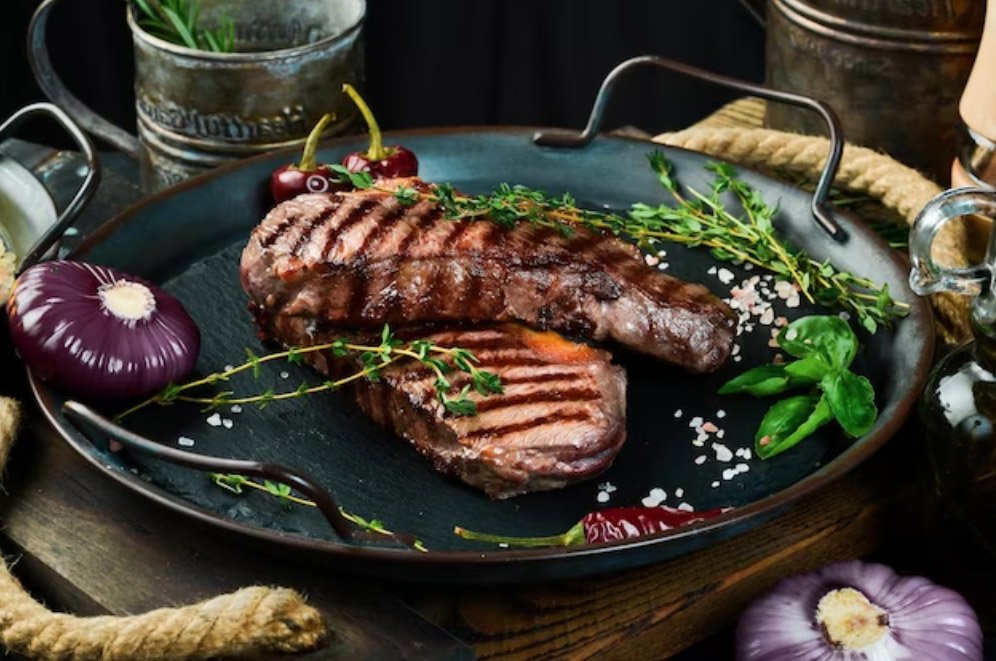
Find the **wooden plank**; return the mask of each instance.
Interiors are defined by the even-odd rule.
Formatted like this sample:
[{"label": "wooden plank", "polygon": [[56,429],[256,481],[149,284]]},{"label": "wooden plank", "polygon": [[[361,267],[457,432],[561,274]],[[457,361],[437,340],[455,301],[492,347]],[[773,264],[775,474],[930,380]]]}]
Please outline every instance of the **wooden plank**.
[{"label": "wooden plank", "polygon": [[651,567],[607,577],[550,584],[470,590],[455,589],[429,596],[413,591],[409,596],[410,603],[432,620],[471,643],[481,659],[589,659],[665,658],[733,623],[743,608],[780,578],[819,567],[827,562],[864,556],[888,538],[899,517],[898,510],[913,489],[910,470],[896,470],[903,465],[896,449],[881,453],[867,467],[812,496],[772,522],[746,534],[691,555]]}]

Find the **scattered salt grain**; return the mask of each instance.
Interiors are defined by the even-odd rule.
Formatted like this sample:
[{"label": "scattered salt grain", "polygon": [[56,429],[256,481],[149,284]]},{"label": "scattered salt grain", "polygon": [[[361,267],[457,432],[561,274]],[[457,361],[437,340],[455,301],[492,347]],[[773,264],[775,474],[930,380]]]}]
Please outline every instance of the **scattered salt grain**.
[{"label": "scattered salt grain", "polygon": [[700,455],[695,458],[694,463],[698,465],[702,465],[707,459],[706,455]]},{"label": "scattered salt grain", "polygon": [[690,420],[689,425],[690,428],[698,428],[702,426],[704,421],[701,416],[696,416]]},{"label": "scattered salt grain", "polygon": [[683,488],[675,488],[674,495],[677,497],[682,497],[684,493]]},{"label": "scattered salt grain", "polygon": [[674,418],[678,419],[682,417],[683,412],[682,409],[679,409],[674,412]]},{"label": "scattered salt grain", "polygon": [[289,372],[285,371],[282,371],[280,374],[280,378],[282,379],[286,379],[290,377]]},{"label": "scattered salt grain", "polygon": [[732,479],[737,475],[737,471],[731,468],[729,469],[724,469],[722,473],[722,480],[728,481]]},{"label": "scattered salt grain", "polygon": [[190,437],[180,436],[177,441],[178,445],[185,447],[194,447],[195,443],[194,439],[188,438]]},{"label": "scattered salt grain", "polygon": [[207,424],[213,427],[221,426],[222,423],[220,414],[214,413],[206,419]]},{"label": "scattered salt grain", "polygon": [[741,473],[745,473],[749,471],[749,465],[745,463],[740,463],[735,465],[735,469],[739,472]]},{"label": "scattered salt grain", "polygon": [[232,413],[237,414],[242,412],[244,408],[240,405],[237,404],[232,406],[231,407],[230,409]]},{"label": "scattered salt grain", "polygon": [[230,371],[234,369],[233,365],[227,364],[224,366],[224,370],[226,371]]},{"label": "scattered salt grain", "polygon": [[731,352],[733,356],[737,356],[740,353],[741,349],[740,345],[736,344],[734,344]]},{"label": "scattered salt grain", "polygon": [[726,414],[725,410],[721,409],[716,412],[716,417],[720,419],[725,418]]},{"label": "scattered salt grain", "polygon": [[704,431],[710,433],[716,433],[719,429],[713,422],[709,421],[704,423],[701,428],[703,432]]},{"label": "scattered salt grain", "polygon": [[607,493],[611,494],[617,490],[616,486],[610,482],[606,482],[598,485],[598,489]]},{"label": "scattered salt grain", "polygon": [[659,251],[658,251],[657,255],[662,258],[666,256],[667,255],[667,251],[665,250],[661,250]]},{"label": "scattered salt grain", "polygon": [[597,495],[596,500],[600,503],[604,503],[608,502],[610,498],[610,494],[605,491],[600,491]]},{"label": "scattered salt grain", "polygon": [[725,445],[718,443],[713,443],[712,448],[716,455],[716,460],[723,462],[729,462],[733,457],[732,451]]},{"label": "scattered salt grain", "polygon": [[658,270],[663,271],[667,270],[669,267],[669,263],[667,262],[662,262],[657,266]]},{"label": "scattered salt grain", "polygon": [[660,258],[654,255],[647,254],[645,257],[645,261],[647,265],[652,267],[658,265],[660,262]]},{"label": "scattered salt grain", "polygon": [[225,418],[221,420],[224,427],[224,428],[228,429],[232,429],[234,424],[232,420],[227,418]]},{"label": "scattered salt grain", "polygon": [[794,294],[788,298],[785,302],[786,308],[796,308],[800,306],[801,300],[799,294]]},{"label": "scattered salt grain", "polygon": [[775,319],[775,327],[783,327],[788,325],[788,319],[784,316],[780,316]]},{"label": "scattered salt grain", "polygon": [[734,355],[733,358],[734,362],[738,362],[738,363],[742,361],[742,356],[738,355]]},{"label": "scattered salt grain", "polygon": [[720,482],[718,481],[714,481],[710,484],[712,488],[716,488],[720,486]]},{"label": "scattered salt grain", "polygon": [[752,263],[746,263],[743,267],[745,271],[749,271],[753,270],[754,266]]},{"label": "scattered salt grain", "polygon": [[774,309],[769,306],[762,314],[758,322],[763,325],[771,325],[774,320]]},{"label": "scattered salt grain", "polygon": [[713,266],[708,269],[707,274],[711,275],[715,275],[717,272],[717,266]]},{"label": "scattered salt grain", "polygon": [[666,500],[667,496],[666,492],[663,489],[654,487],[650,490],[649,495],[656,498],[661,501]]},{"label": "scattered salt grain", "polygon": [[730,284],[733,280],[735,276],[732,272],[725,268],[720,268],[716,274],[719,280],[725,285]]},{"label": "scattered salt grain", "polygon": [[677,507],[677,509],[683,511],[690,512],[694,511],[694,507],[686,502],[681,502]]},{"label": "scattered salt grain", "polygon": [[725,429],[721,429],[716,432],[716,437],[722,440],[725,436]]},{"label": "scattered salt grain", "polygon": [[662,488],[656,488],[651,489],[647,496],[642,499],[641,502],[645,507],[655,507],[665,500],[667,495]]}]

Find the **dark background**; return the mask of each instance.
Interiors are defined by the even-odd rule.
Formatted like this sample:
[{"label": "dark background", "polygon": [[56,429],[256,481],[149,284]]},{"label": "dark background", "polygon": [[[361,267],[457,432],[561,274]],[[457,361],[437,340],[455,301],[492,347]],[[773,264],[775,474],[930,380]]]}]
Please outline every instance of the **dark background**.
[{"label": "dark background", "polygon": [[[763,77],[763,31],[736,0],[422,0],[415,2],[368,0],[368,16],[365,30],[367,67],[366,94],[384,129],[446,125],[510,124],[576,127],[583,125],[602,77],[618,62],[634,55],[658,54],[752,81]],[[132,59],[130,36],[124,20],[125,0],[63,0],[53,13],[48,38],[55,68],[79,98],[109,119],[133,131],[135,119],[131,89]],[[632,125],[654,132],[686,126],[732,98],[732,94],[663,72],[646,71],[621,84],[604,126]],[[39,0],[4,0],[4,14],[0,21],[0,70],[0,117],[43,95],[34,83],[25,54],[26,27]],[[28,137],[47,138],[49,134],[30,131]]]}]

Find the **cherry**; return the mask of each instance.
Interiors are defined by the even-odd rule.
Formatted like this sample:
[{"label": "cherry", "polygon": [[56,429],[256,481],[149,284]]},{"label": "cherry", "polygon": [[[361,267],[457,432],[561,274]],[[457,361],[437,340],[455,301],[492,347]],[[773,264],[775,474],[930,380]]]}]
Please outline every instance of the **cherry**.
[{"label": "cherry", "polygon": [[317,151],[318,143],[325,128],[334,117],[326,113],[313,128],[306,141],[299,164],[290,164],[280,167],[271,174],[270,184],[271,192],[275,202],[279,203],[305,193],[322,193],[348,189],[349,185],[341,180],[327,165],[317,163]]},{"label": "cherry", "polygon": [[346,154],[341,164],[351,172],[369,172],[374,179],[418,176],[418,160],[412,151],[400,145],[384,146],[380,129],[369,107],[355,89],[348,83],[343,85],[343,89],[355,103],[367,124],[370,136],[370,146],[366,152],[359,151]]}]

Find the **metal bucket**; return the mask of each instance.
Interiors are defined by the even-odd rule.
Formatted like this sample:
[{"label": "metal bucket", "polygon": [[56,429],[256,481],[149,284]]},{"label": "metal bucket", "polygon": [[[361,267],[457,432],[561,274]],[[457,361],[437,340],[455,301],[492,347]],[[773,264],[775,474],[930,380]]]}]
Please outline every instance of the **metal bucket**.
[{"label": "metal bucket", "polygon": [[133,35],[138,140],[88,109],[66,89],[52,68],[43,37],[49,13],[57,0],[46,0],[38,7],[31,25],[29,55],[38,83],[49,98],[70,112],[84,128],[141,161],[143,188],[152,192],[231,160],[303,142],[314,123],[328,111],[337,117],[325,132],[329,136],[347,132],[356,118],[355,108],[341,90],[343,83],[357,84],[363,73],[361,30],[366,8],[365,0],[329,0],[258,2],[239,0],[200,0],[203,27],[214,28],[224,16],[235,23],[235,53],[218,53],[191,49],[156,38],[139,27],[129,2],[127,21]]},{"label": "metal bucket", "polygon": [[[880,149],[942,181],[946,180],[956,147],[955,128],[958,123],[958,101],[970,73],[982,31],[985,3],[981,0],[767,0],[767,83],[774,87],[814,96],[828,102],[841,118],[845,133],[852,142]],[[765,123],[772,128],[816,134],[822,127],[810,117],[787,107],[769,105]]]}]

